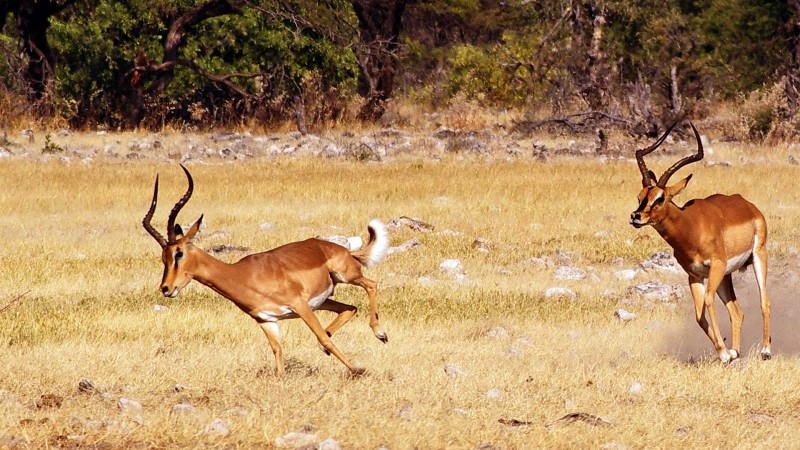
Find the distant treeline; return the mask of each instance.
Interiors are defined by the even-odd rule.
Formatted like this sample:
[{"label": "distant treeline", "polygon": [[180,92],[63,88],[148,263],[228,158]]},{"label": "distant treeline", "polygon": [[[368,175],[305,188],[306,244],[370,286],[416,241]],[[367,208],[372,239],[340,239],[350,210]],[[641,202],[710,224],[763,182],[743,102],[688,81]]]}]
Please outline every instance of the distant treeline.
[{"label": "distant treeline", "polygon": [[488,108],[509,108],[557,117],[584,112],[583,117],[641,126],[641,133],[651,133],[676,117],[701,115],[710,103],[747,98],[757,92],[773,92],[764,110],[750,118],[754,132],[767,133],[777,120],[795,116],[800,79],[800,0],[618,0],[127,0],[0,0],[0,113],[59,118],[74,127],[155,128],[166,125],[199,127],[296,122],[300,129],[338,121],[379,119],[391,99],[396,98],[437,109],[455,98],[475,101]]}]

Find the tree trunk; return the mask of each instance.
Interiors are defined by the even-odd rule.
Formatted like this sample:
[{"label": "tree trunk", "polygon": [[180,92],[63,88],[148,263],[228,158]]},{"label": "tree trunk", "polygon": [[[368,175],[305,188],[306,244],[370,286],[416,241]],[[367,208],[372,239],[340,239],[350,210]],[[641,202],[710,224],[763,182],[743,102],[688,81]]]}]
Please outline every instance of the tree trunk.
[{"label": "tree trunk", "polygon": [[787,100],[790,115],[794,116],[800,107],[800,0],[789,0],[789,4],[794,8],[795,14],[793,15],[790,30],[790,39],[787,40],[788,50],[792,59],[783,80],[785,93]]},{"label": "tree trunk", "polygon": [[47,38],[47,33],[50,23],[50,17],[58,13],[68,6],[75,2],[75,0],[65,0],[61,5],[52,0],[24,0],[3,9],[3,13],[14,12],[16,31],[22,42],[22,50],[28,59],[28,65],[24,73],[24,79],[29,89],[29,96],[31,100],[40,100],[45,96],[53,79],[55,56]]},{"label": "tree trunk", "polygon": [[[184,33],[192,26],[207,19],[229,14],[236,14],[241,12],[241,0],[209,0],[176,17],[170,26],[164,42],[164,55],[161,62],[141,66],[137,60],[136,66],[133,70],[133,76],[132,81],[136,95],[132,102],[131,110],[126,120],[127,127],[133,127],[139,124],[144,117],[146,100],[150,98],[157,98],[165,91],[174,78],[175,67],[179,64],[179,51],[183,41]],[[139,80],[148,76],[152,77],[150,84],[145,88],[139,85]],[[143,55],[142,60],[147,60]]]},{"label": "tree trunk", "polygon": [[359,23],[359,36],[360,46],[358,51],[359,73],[357,88],[357,93],[366,99],[366,103],[359,113],[359,118],[363,120],[374,120],[380,117],[385,109],[385,101],[391,97],[394,86],[394,82],[397,66],[396,51],[398,47],[398,38],[402,28],[402,17],[409,0],[353,0],[352,4]]}]

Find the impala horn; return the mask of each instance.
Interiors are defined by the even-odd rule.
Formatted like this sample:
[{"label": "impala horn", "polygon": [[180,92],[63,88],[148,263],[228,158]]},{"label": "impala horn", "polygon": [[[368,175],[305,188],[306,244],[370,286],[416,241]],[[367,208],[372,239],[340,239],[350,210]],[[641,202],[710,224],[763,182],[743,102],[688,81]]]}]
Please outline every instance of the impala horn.
[{"label": "impala horn", "polygon": [[643,158],[645,156],[657,149],[664,141],[678,123],[676,120],[654,144],[649,147],[635,151],[635,154],[640,171],[642,175],[642,181],[643,187],[649,187],[654,181],[654,174],[650,171],[649,171]]},{"label": "impala horn", "polygon": [[158,175],[157,175],[155,183],[153,198],[149,209],[142,222],[143,225],[146,230],[159,244],[163,249],[167,244],[167,242],[161,234],[152,226],[151,221],[153,215],[156,208],[158,192]]},{"label": "impala horn", "polygon": [[159,244],[162,248],[166,247],[168,243],[172,243],[176,242],[175,221],[179,212],[191,197],[193,190],[193,180],[188,170],[181,164],[180,166],[186,174],[188,181],[188,189],[184,195],[175,205],[171,211],[168,218],[167,229],[167,240],[152,226],[151,221],[157,205],[158,189],[158,174],[156,178],[153,197],[150,207],[142,222],[143,226],[146,230]]},{"label": "impala horn", "polygon": [[694,162],[700,161],[704,156],[703,148],[700,135],[692,122],[689,123],[694,132],[698,147],[697,153],[686,157],[680,160],[674,164],[662,174],[657,183],[657,186],[663,189],[671,176],[678,170],[684,166]]},{"label": "impala horn", "polygon": [[188,189],[184,195],[173,207],[168,218],[167,228],[168,238],[169,242],[176,242],[175,221],[178,214],[191,197],[193,190],[193,180],[188,170],[181,164],[180,166],[186,174],[188,181]]}]

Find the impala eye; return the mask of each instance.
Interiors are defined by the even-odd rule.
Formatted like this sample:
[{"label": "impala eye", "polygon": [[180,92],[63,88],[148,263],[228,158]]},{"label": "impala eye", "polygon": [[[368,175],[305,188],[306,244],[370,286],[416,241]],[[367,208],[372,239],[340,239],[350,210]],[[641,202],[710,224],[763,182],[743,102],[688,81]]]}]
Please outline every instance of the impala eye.
[{"label": "impala eye", "polygon": [[652,205],[655,206],[660,205],[664,202],[664,198],[663,196],[659,196],[654,200]]},{"label": "impala eye", "polygon": [[175,259],[177,260],[183,257],[183,252],[179,250],[175,253]]}]

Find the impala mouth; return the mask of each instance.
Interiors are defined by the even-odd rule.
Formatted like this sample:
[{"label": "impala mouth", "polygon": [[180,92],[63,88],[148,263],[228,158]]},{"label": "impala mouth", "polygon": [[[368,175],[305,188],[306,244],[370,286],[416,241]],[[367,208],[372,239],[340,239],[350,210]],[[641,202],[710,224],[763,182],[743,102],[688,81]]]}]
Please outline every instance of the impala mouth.
[{"label": "impala mouth", "polygon": [[168,292],[163,292],[163,295],[166,297],[170,298],[174,298],[178,296],[179,290],[176,286],[172,291]]},{"label": "impala mouth", "polygon": [[638,229],[639,228],[641,228],[647,225],[647,223],[642,222],[638,219],[631,219],[629,223],[634,227]]}]

